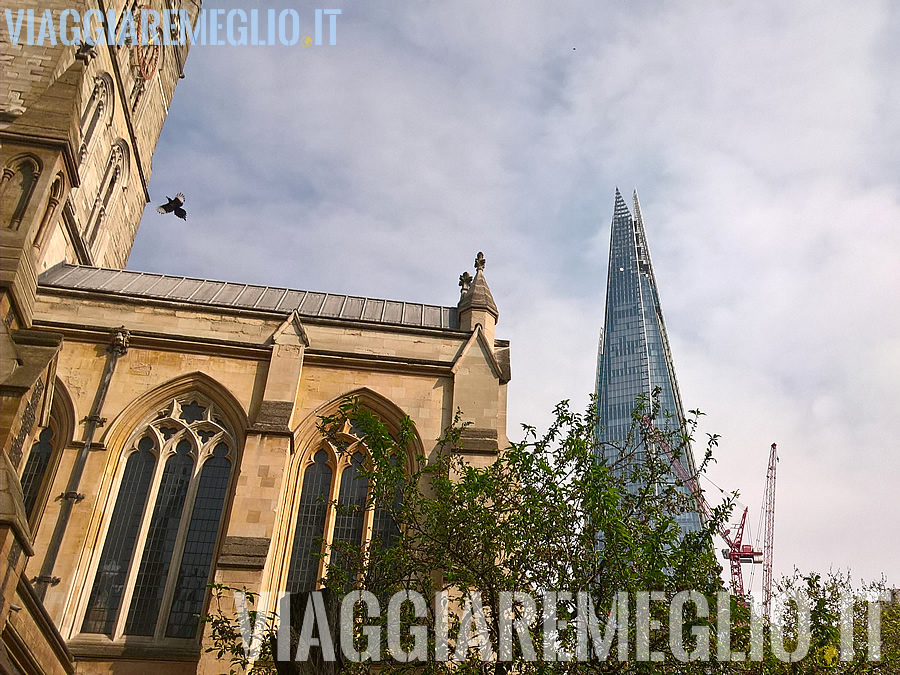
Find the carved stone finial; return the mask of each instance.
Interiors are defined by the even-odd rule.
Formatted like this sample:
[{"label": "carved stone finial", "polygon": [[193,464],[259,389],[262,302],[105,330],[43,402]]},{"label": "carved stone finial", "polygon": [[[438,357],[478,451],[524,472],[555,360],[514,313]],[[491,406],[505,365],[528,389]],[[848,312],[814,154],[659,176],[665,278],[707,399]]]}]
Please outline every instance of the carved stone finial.
[{"label": "carved stone finial", "polygon": [[473,277],[466,270],[459,278],[459,285],[461,290],[461,294],[465,294],[469,290]]},{"label": "carved stone finial", "polygon": [[[479,252],[475,260],[475,265],[476,272],[474,277],[465,272],[460,278],[460,285],[462,292],[457,307],[460,324],[466,330],[474,330],[475,321],[484,325],[485,318],[479,313],[483,311],[490,315],[495,323],[499,315],[496,305],[489,288],[483,271],[486,261],[482,252]],[[473,311],[477,312],[477,317],[473,319]]]},{"label": "carved stone finial", "polygon": [[119,355],[123,355],[127,353],[130,334],[128,330],[123,326],[113,330],[111,343],[109,349],[113,352]]}]

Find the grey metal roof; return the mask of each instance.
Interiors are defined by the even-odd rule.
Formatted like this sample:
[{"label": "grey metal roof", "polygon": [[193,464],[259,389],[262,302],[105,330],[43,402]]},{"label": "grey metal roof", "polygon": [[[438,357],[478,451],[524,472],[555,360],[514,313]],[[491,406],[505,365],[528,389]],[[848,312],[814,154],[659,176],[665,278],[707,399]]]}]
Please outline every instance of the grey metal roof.
[{"label": "grey metal roof", "polygon": [[296,309],[301,316],[329,318],[418,327],[445,329],[458,329],[457,311],[455,307],[448,307],[290,289],[124,270],[110,269],[61,263],[49,269],[38,277],[40,287],[101,292],[119,296],[167,300],[222,307],[278,312],[286,315]]}]

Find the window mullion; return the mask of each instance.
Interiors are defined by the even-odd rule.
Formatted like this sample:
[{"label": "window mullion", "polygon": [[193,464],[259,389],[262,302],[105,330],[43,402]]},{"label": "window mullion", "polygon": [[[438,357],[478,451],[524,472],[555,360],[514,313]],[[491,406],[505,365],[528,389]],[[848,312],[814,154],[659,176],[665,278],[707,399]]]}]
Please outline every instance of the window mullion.
[{"label": "window mullion", "polygon": [[364,512],[363,529],[362,540],[360,544],[363,550],[367,552],[373,537],[375,507],[374,509],[374,499],[372,498],[373,486],[374,481],[369,480],[366,497],[366,508]]},{"label": "window mullion", "polygon": [[[338,471],[341,464],[339,457],[333,472],[327,505],[324,532],[321,552],[325,554],[319,562],[317,574],[317,580],[325,576],[325,571],[330,563],[331,555],[331,551],[330,546],[333,539],[333,531],[336,518],[336,510],[333,506],[338,497],[340,482],[344,470]],[[316,588],[319,588],[320,584],[317,581]]]}]

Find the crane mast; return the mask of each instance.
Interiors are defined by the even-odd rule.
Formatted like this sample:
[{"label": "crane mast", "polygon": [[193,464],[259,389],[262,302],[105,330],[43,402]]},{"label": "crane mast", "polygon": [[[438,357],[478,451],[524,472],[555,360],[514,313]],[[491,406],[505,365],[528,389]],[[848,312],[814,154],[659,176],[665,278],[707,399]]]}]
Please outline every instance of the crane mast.
[{"label": "crane mast", "polygon": [[[741,520],[734,533],[723,525],[718,526],[717,531],[728,547],[722,551],[723,558],[729,560],[733,593],[742,599],[745,594],[741,564],[763,564],[764,553],[757,550],[751,545],[743,543],[743,535],[749,510],[745,507]],[[655,426],[649,417],[642,417],[645,436],[664,452],[668,461],[676,475],[688,489],[696,502],[698,510],[706,519],[712,519],[712,510],[705,498],[696,478],[686,469],[681,461],[673,452],[665,437]],[[770,459],[770,477],[772,488],[772,521],[774,521],[774,470]],[[767,597],[771,598],[771,568],[769,568],[769,589]],[[767,544],[769,541],[769,514],[767,510]],[[767,504],[769,494],[767,489]],[[769,554],[771,560],[771,548]]]},{"label": "crane mast", "polygon": [[772,570],[774,546],[775,493],[777,461],[778,462],[776,443],[772,443],[770,451],[765,498],[765,526],[763,575],[763,617],[770,618],[772,591]]}]

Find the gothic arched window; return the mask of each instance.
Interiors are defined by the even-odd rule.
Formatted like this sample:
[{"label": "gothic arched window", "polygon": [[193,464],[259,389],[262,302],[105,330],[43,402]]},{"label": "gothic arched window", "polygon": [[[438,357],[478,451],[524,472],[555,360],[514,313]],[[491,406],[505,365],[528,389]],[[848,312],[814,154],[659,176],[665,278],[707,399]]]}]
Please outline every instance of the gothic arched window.
[{"label": "gothic arched window", "polygon": [[109,211],[111,204],[117,193],[122,190],[127,183],[129,163],[129,150],[125,140],[119,139],[112,147],[102,182],[97,193],[86,231],[89,245],[96,249],[102,225]]},{"label": "gothic arched window", "polygon": [[[399,530],[388,510],[379,505],[372,506],[370,482],[364,474],[363,468],[367,460],[367,450],[357,436],[358,432],[354,420],[346,421],[341,438],[348,446],[339,454],[330,443],[324,441],[304,466],[289,558],[289,565],[285,591],[293,593],[314,590],[330,565],[353,569],[348,551],[357,546],[361,550],[376,541],[385,546],[391,546],[399,535]],[[393,507],[399,507],[401,495],[398,490]]]},{"label": "gothic arched window", "polygon": [[20,481],[23,492],[25,513],[32,532],[36,532],[49,496],[51,488],[63,450],[71,440],[74,427],[74,416],[69,398],[58,380],[54,388],[48,423],[36,433],[24,463],[21,468]]},{"label": "gothic arched window", "polygon": [[123,635],[157,638],[196,638],[231,479],[237,444],[233,434],[211,402],[196,394],[176,399],[134,435],[125,454],[124,468],[80,631],[103,634],[115,639]]},{"label": "gothic arched window", "polygon": [[22,221],[41,172],[41,165],[36,158],[29,156],[22,156],[14,159],[4,167],[0,181],[0,212],[4,227],[17,231]]},{"label": "gothic arched window", "polygon": [[21,483],[23,491],[25,512],[31,522],[45,475],[50,464],[54,451],[53,439],[55,430],[50,426],[41,431],[36,442],[33,444],[21,478]]},{"label": "gothic arched window", "polygon": [[112,79],[108,73],[103,73],[94,80],[94,88],[82,114],[80,125],[82,133],[82,143],[79,149],[79,160],[84,160],[102,120],[112,120],[112,92],[113,88]]}]

